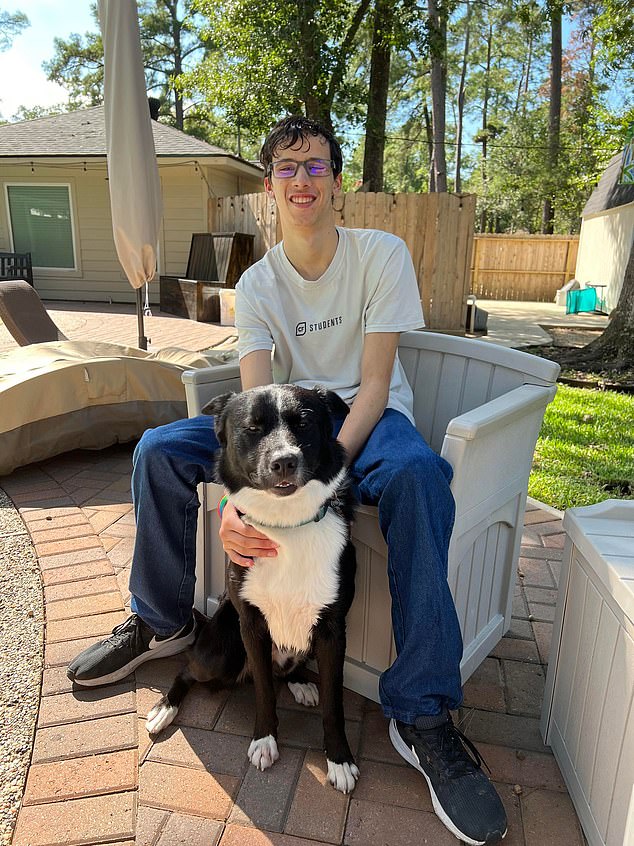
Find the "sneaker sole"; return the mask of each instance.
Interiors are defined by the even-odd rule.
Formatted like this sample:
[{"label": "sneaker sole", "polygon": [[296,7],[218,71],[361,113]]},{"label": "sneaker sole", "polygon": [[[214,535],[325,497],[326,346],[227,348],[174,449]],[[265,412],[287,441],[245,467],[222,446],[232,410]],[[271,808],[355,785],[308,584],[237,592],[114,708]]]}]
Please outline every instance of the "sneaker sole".
[{"label": "sneaker sole", "polygon": [[[459,830],[453,822],[448,816],[442,806],[434,790],[430,779],[422,767],[411,749],[405,742],[398,731],[395,720],[391,718],[389,728],[389,734],[392,744],[401,757],[422,774],[427,782],[434,810],[436,814],[448,830],[457,838],[470,846],[484,846],[487,841],[479,840],[474,840]],[[504,838],[507,832],[506,830],[501,837]]]},{"label": "sneaker sole", "polygon": [[94,687],[109,684],[122,680],[132,673],[137,667],[148,661],[177,654],[184,651],[193,644],[196,636],[196,627],[192,632],[183,638],[173,641],[166,641],[164,645],[160,645],[151,650],[147,651],[119,669],[107,675],[95,678],[85,679],[78,679],[68,670],[67,677],[76,684],[83,687]]}]

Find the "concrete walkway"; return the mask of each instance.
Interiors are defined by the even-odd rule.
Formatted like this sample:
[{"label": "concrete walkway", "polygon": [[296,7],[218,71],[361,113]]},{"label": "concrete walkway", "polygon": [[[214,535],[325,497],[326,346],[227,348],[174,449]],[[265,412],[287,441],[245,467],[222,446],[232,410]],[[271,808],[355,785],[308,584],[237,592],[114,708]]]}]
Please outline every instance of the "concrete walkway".
[{"label": "concrete walkway", "polygon": [[551,343],[551,337],[546,330],[548,326],[579,328],[605,328],[608,322],[608,317],[602,314],[584,313],[566,315],[564,307],[550,303],[480,300],[477,305],[489,313],[488,324],[488,335],[477,336],[485,341],[500,344],[504,346],[520,348],[527,346]]},{"label": "concrete walkway", "polygon": [[[96,452],[74,452],[19,470],[0,481],[25,522],[39,562],[44,590],[46,626],[41,701],[32,758],[13,842],[14,846],[55,846],[68,843],[152,846],[317,846],[327,844],[354,846],[448,846],[457,842],[435,818],[424,781],[395,754],[388,740],[386,721],[375,704],[349,691],[346,696],[348,731],[362,774],[355,792],[347,798],[326,785],[319,713],[296,705],[285,689],[279,697],[281,760],[264,775],[249,767],[246,757],[253,717],[253,691],[249,686],[213,695],[201,688],[192,692],[173,726],[154,742],[147,736],[143,717],[169,685],[180,658],[147,663],[130,679],[108,689],[73,690],[64,670],[76,652],[110,632],[127,615],[128,580],[135,530],[130,493],[131,445],[123,445]],[[541,741],[538,726],[563,547],[560,514],[532,502],[527,509],[511,630],[466,685],[464,706],[457,716],[486,759],[510,817],[507,846],[582,846],[584,839],[554,758]],[[58,307],[50,312],[68,336],[135,343],[136,325],[132,307]],[[231,330],[158,316],[147,320],[154,346],[179,345],[197,349],[227,337]]]}]

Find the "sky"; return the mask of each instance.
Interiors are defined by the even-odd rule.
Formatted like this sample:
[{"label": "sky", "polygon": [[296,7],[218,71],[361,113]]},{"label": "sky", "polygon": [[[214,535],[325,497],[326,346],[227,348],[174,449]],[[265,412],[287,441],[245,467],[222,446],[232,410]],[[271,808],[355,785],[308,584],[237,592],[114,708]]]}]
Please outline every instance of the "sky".
[{"label": "sky", "polygon": [[11,13],[22,11],[28,16],[31,25],[16,38],[10,50],[0,53],[0,115],[9,121],[20,106],[48,106],[67,102],[67,93],[60,86],[48,81],[41,66],[43,61],[50,60],[54,54],[53,39],[57,37],[67,39],[71,32],[83,34],[87,31],[95,31],[95,25],[90,12],[90,2],[86,0],[5,0],[2,4],[2,10]]}]

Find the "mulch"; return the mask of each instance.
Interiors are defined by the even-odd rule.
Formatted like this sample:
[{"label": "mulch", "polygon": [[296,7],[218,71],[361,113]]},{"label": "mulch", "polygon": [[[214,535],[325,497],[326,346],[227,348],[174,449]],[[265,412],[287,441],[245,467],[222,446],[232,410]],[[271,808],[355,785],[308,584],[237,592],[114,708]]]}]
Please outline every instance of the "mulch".
[{"label": "mulch", "polygon": [[634,393],[634,364],[629,369],[616,371],[607,366],[603,367],[595,367],[590,372],[573,368],[562,362],[562,358],[573,349],[579,349],[590,343],[602,334],[603,328],[582,328],[544,325],[540,327],[552,337],[552,344],[522,347],[523,351],[560,363],[562,368],[558,381],[564,384],[598,390],[611,390],[627,393]]}]

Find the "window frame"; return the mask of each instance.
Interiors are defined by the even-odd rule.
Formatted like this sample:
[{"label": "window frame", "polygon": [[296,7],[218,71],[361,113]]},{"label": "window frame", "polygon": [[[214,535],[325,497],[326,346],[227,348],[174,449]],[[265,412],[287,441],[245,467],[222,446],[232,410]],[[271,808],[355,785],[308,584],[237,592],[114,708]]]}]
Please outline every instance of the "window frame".
[{"label": "window frame", "polygon": [[15,246],[13,224],[9,199],[9,188],[14,187],[40,188],[53,187],[58,188],[63,187],[67,188],[69,207],[72,252],[73,258],[73,267],[46,266],[33,264],[33,269],[49,274],[67,273],[77,274],[80,270],[78,262],[77,249],[77,237],[74,204],[73,187],[72,183],[63,181],[55,182],[42,182],[34,180],[30,181],[4,181],[5,206],[7,218],[7,223],[11,247],[11,251],[15,252]]}]

